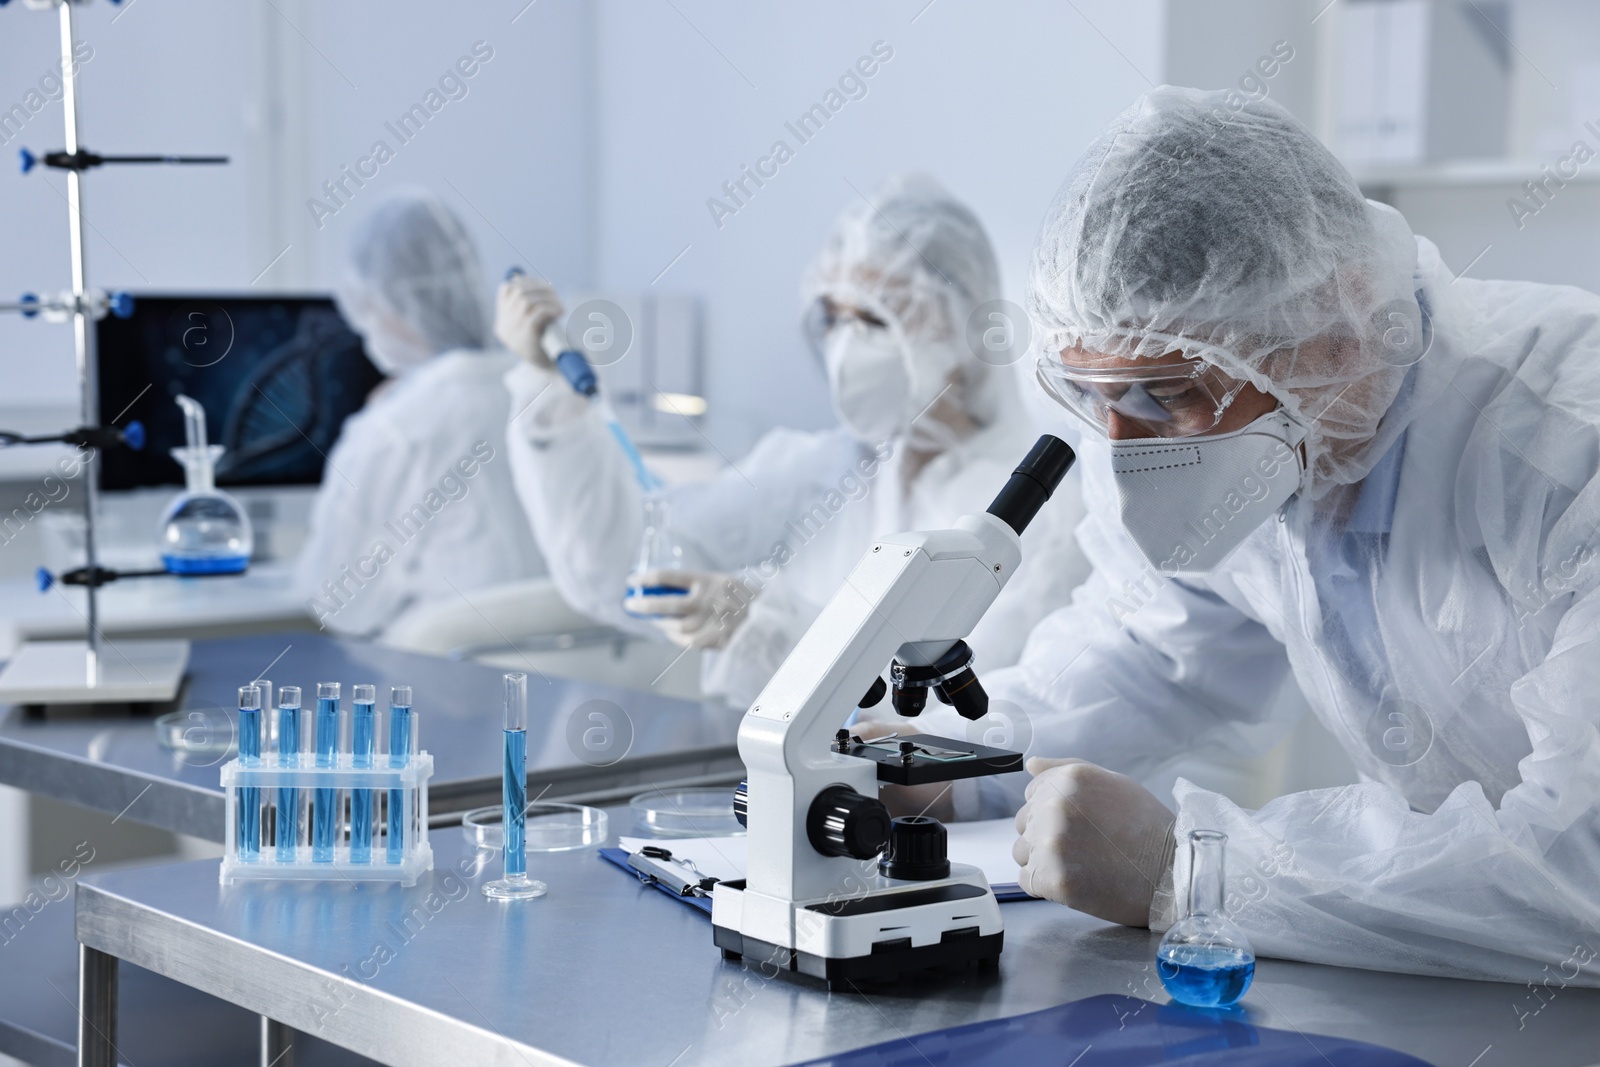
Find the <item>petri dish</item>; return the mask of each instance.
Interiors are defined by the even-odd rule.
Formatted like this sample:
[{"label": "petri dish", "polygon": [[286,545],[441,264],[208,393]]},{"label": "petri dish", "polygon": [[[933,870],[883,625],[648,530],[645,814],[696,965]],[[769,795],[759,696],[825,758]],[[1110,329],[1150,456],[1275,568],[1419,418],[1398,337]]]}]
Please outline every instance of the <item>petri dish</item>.
[{"label": "petri dish", "polygon": [[735,817],[733,806],[734,790],[732,786],[717,788],[658,789],[637,795],[629,801],[638,831],[642,834],[657,837],[709,837],[742,835],[746,830]]},{"label": "petri dish", "polygon": [[[603,845],[608,838],[608,817],[605,811],[592,807],[554,802],[533,802],[526,805],[525,853],[567,851]],[[462,831],[467,840],[476,847],[498,850],[503,847],[503,809],[501,805],[471,810],[463,816]]]},{"label": "petri dish", "polygon": [[184,758],[227,756],[236,750],[237,737],[234,717],[220,707],[188,709],[166,713],[153,721],[158,742],[164,747],[180,754]]}]

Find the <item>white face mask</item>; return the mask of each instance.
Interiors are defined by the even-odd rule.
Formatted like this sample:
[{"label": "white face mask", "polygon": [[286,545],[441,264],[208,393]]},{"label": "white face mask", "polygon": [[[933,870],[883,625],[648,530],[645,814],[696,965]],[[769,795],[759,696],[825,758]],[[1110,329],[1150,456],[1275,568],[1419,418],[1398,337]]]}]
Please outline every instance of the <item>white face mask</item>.
[{"label": "white face mask", "polygon": [[347,323],[362,339],[364,351],[377,369],[388,377],[396,377],[425,362],[435,354],[411,326],[382,305],[366,291],[356,287],[342,287],[335,292],[338,310]]},{"label": "white face mask", "polygon": [[867,443],[875,443],[901,435],[917,412],[908,410],[911,400],[911,378],[900,346],[885,329],[873,329],[859,323],[850,322],[839,325],[828,334],[824,357],[833,404],[840,421],[857,439]]},{"label": "white face mask", "polygon": [[1212,570],[1302,487],[1303,467],[1298,447],[1307,434],[1303,427],[1283,410],[1276,410],[1229,434],[1176,439],[1152,438],[1109,442],[1122,523],[1153,567],[1164,574],[1198,574]]}]

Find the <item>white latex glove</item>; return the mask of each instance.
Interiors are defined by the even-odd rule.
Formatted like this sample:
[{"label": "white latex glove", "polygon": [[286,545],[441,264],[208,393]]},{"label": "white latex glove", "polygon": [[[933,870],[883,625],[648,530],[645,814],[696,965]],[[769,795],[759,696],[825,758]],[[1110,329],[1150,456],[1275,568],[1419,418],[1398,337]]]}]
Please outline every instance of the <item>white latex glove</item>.
[{"label": "white latex glove", "polygon": [[[955,813],[951,781],[911,786],[888,784],[880,786],[879,796],[893,816],[927,815],[944,822],[954,821]],[[896,733],[903,734],[922,732],[917,726],[916,717],[892,722],[861,720],[849,728],[852,734],[866,741]]]},{"label": "white latex glove", "polygon": [[1025,767],[1034,777],[1026,789],[1026,802],[1014,820],[1019,836],[1012,853],[1020,868],[1019,885],[1032,896],[1049,899],[1100,918],[1134,927],[1147,927],[1152,898],[1173,861],[1175,816],[1158,799],[1135,780],[1082,760],[1031,758]]},{"label": "white latex glove", "polygon": [[540,336],[547,325],[563,315],[563,306],[553,287],[545,280],[525,274],[516,274],[505,281],[498,290],[494,328],[495,335],[507,349],[537,367],[547,370],[553,370],[553,364],[540,343]]},{"label": "white latex glove", "polygon": [[[685,648],[720,648],[726,643],[746,613],[755,593],[736,577],[723,573],[669,569],[657,569],[628,577],[630,593],[624,598],[624,610],[632,614],[650,618],[673,643]],[[633,589],[664,586],[687,589],[682,595],[634,595]]]}]

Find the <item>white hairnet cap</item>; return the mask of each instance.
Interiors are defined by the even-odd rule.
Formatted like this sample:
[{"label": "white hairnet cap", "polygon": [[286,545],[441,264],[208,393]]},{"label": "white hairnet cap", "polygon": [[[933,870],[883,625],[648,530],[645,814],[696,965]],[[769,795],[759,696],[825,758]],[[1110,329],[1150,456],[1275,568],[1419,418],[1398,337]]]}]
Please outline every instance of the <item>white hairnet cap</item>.
[{"label": "white hairnet cap", "polygon": [[909,173],[889,177],[868,200],[859,199],[841,213],[828,237],[803,279],[801,295],[805,308],[823,297],[878,313],[904,341],[913,376],[942,379],[958,369],[957,402],[981,425],[996,417],[1001,376],[971,352],[964,336],[969,318],[977,306],[1000,297],[999,271],[988,235],[975,214],[927,174]]},{"label": "white hairnet cap", "polygon": [[1052,359],[1068,347],[1118,357],[1157,357],[1175,350],[1205,360],[1271,394],[1310,429],[1306,444],[1313,498],[1365,476],[1405,421],[1397,415],[1381,428],[1411,364],[1425,353],[1426,326],[1416,295],[1417,243],[1403,218],[1391,208],[1364,199],[1351,175],[1284,107],[1265,99],[1241,104],[1234,94],[1162,86],[1142,96],[1106,128],[1076,165],[1048,211],[1033,254],[1027,303],[1036,326],[1035,356]]},{"label": "white hairnet cap", "polygon": [[355,328],[367,338],[376,360],[399,370],[451,349],[485,349],[490,337],[485,278],[472,240],[457,216],[436,195],[423,190],[405,190],[382,201],[356,225],[349,239],[345,278],[338,291],[341,310]]}]

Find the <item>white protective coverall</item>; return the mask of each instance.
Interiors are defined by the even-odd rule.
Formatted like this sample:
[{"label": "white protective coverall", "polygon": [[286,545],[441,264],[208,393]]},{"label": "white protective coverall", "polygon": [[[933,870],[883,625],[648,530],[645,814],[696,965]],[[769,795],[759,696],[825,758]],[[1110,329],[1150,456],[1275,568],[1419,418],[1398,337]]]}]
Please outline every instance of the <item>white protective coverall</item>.
[{"label": "white protective coverall", "polygon": [[[708,480],[670,490],[671,525],[685,546],[685,565],[737,575],[756,595],[726,643],[703,661],[703,690],[737,705],[751,702],[876,536],[907,530],[945,528],[962,514],[984,510],[1036,438],[1014,386],[1014,369],[975,357],[963,340],[968,318],[978,306],[999,296],[998,270],[979,220],[928,178],[893,179],[873,200],[845,211],[805,281],[802,294],[808,306],[824,298],[873,312],[899,341],[913,383],[932,380],[977,428],[963,437],[938,424],[941,408],[935,403],[899,437],[871,444],[860,442],[842,428],[818,432],[772,429],[742,460]],[[654,627],[623,612],[623,594],[642,534],[642,493],[598,412],[548,372],[523,363],[506,377],[515,413],[507,434],[515,482],[559,591],[577,609],[622,627],[649,634]],[[1075,479],[1067,481],[1025,534],[1022,568],[971,637],[980,670],[1014,662],[1034,624],[1065,602],[1087,571],[1071,531],[1083,512]],[[909,441],[942,449],[908,480],[903,472]]]},{"label": "white protective coverall", "polygon": [[[1213,571],[1198,579],[1158,574],[1122,529],[1106,446],[1086,441],[1082,463],[1089,516],[1078,537],[1095,570],[1073,601],[1034,631],[1020,665],[985,678],[990,694],[1027,710],[1039,754],[1077,757],[1138,777],[1172,754],[1263,748],[1283,732],[1268,696],[1287,668],[1362,774],[1360,784],[1282,796],[1253,812],[1182,780],[1175,791],[1177,852],[1172,881],[1152,901],[1151,927],[1164,928],[1179,916],[1188,880],[1187,832],[1200,827],[1226,832],[1231,912],[1261,954],[1379,969],[1585,985],[1600,985],[1600,497],[1600,298],[1575,288],[1452,277],[1427,239],[1414,238],[1396,211],[1362,199],[1353,180],[1293,117],[1269,101],[1234,107],[1228,95],[1163,87],[1143,97],[1096,142],[1057,196],[1036,246],[1029,309],[1042,326],[1041,358],[1071,346],[1123,355],[1180,349],[1246,378],[1310,424],[1308,485]],[[1021,774],[974,785],[993,815],[1016,809],[1025,780]]]},{"label": "white protective coverall", "polygon": [[295,578],[319,624],[342,634],[378,635],[404,611],[490,586],[540,576],[545,567],[517,500],[504,445],[504,427],[511,411],[503,379],[514,357],[488,348],[489,330],[484,277],[470,237],[456,217],[433,194],[400,193],[376,207],[352,234],[347,279],[337,293],[340,310],[363,339],[375,363],[392,376],[344,426],[328,460]]}]

